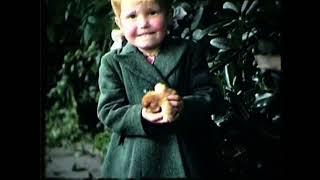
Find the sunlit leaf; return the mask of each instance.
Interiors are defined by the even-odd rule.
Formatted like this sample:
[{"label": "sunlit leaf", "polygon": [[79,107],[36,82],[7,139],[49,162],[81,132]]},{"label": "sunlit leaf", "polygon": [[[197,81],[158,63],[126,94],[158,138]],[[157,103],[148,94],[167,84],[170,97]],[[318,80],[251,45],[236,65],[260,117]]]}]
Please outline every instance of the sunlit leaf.
[{"label": "sunlit leaf", "polygon": [[225,67],[224,71],[225,73],[225,80],[227,84],[227,86],[231,89],[232,88],[231,83],[232,85],[231,81],[230,72],[231,74],[230,70],[229,66],[230,68],[230,64],[227,64]]},{"label": "sunlit leaf", "polygon": [[250,30],[250,34],[248,31],[242,34],[242,40],[245,40],[251,37],[257,33],[257,30],[255,29],[251,31]]},{"label": "sunlit leaf", "polygon": [[227,51],[227,49],[219,49],[218,54],[219,52],[219,54]]},{"label": "sunlit leaf", "polygon": [[191,25],[191,30],[194,30],[199,24],[202,17],[203,11],[204,10],[203,6],[200,6],[197,11],[193,21]]},{"label": "sunlit leaf", "polygon": [[69,2],[67,8],[67,10],[65,12],[65,21],[67,21],[69,17],[71,9],[72,3],[73,2]]},{"label": "sunlit leaf", "polygon": [[[218,54],[215,59],[216,61],[229,62],[231,58],[233,60],[234,60],[236,55],[237,55],[237,51],[234,51],[230,49],[231,50],[222,51],[218,53]],[[221,50],[220,48],[219,52],[220,50]]]},{"label": "sunlit leaf", "polygon": [[211,25],[205,29],[203,30],[209,33],[207,34],[210,36],[214,36],[220,33],[217,32],[219,28],[221,25],[222,24],[218,23],[216,24]]},{"label": "sunlit leaf", "polygon": [[234,4],[231,2],[225,2],[223,5],[223,9],[230,9],[238,13],[239,11],[235,4]]},{"label": "sunlit leaf", "polygon": [[208,30],[206,30],[196,29],[192,34],[193,39],[195,40],[199,40],[203,38],[207,33]]},{"label": "sunlit leaf", "polygon": [[235,87],[237,78],[237,76],[234,76],[232,82],[232,86]]},{"label": "sunlit leaf", "polygon": [[94,16],[89,16],[88,19],[88,23],[96,24],[97,22],[97,18]]},{"label": "sunlit leaf", "polygon": [[213,62],[209,62],[208,65],[208,66],[210,70],[213,66]]},{"label": "sunlit leaf", "polygon": [[255,101],[254,103],[257,108],[259,108],[266,107],[269,103],[271,99],[273,96],[273,94],[266,92],[267,93],[260,94],[256,94],[255,97]]},{"label": "sunlit leaf", "polygon": [[248,5],[249,1],[250,0],[245,0],[242,5],[241,9],[241,13],[242,15],[245,11]]},{"label": "sunlit leaf", "polygon": [[183,32],[181,33],[181,37],[184,38],[186,38],[187,34],[191,31],[190,30],[189,28],[185,28]]},{"label": "sunlit leaf", "polygon": [[93,30],[90,24],[86,24],[85,28],[83,32],[83,36],[85,45],[88,45],[90,40],[92,39],[93,34]]},{"label": "sunlit leaf", "polygon": [[213,38],[210,42],[211,45],[217,48],[222,49],[230,49],[230,43],[228,39],[226,38],[220,37],[216,37],[218,38]]},{"label": "sunlit leaf", "polygon": [[173,17],[178,20],[183,19],[187,14],[187,12],[180,6],[179,6],[174,9],[174,13]]},{"label": "sunlit leaf", "polygon": [[238,21],[235,19],[231,20],[233,21],[228,22],[225,24],[223,24],[223,27],[226,28],[236,22]]},{"label": "sunlit leaf", "polygon": [[193,10],[192,9],[193,7],[188,3],[184,1],[184,2],[181,3],[180,6],[187,11]]},{"label": "sunlit leaf", "polygon": [[258,3],[258,0],[255,0],[251,5],[247,11],[246,14],[247,15],[251,14],[252,11],[253,13],[253,9],[254,11]]},{"label": "sunlit leaf", "polygon": [[74,64],[72,64],[70,68],[70,72],[73,73],[75,68],[74,69]]},{"label": "sunlit leaf", "polygon": [[214,32],[210,32],[209,31],[208,36],[218,36],[220,34],[215,32]]}]

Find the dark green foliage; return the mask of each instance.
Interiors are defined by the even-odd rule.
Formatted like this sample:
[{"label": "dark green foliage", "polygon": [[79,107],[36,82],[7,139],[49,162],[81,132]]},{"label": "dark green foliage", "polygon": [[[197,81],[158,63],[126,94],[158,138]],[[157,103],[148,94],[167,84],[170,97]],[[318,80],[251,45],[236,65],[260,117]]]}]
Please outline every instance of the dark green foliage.
[{"label": "dark green foliage", "polygon": [[97,128],[96,105],[99,93],[98,88],[98,69],[101,57],[109,48],[112,42],[110,34],[114,24],[111,9],[111,5],[106,1],[97,0],[93,1],[80,1],[76,0],[58,1],[54,1],[48,0],[48,15],[47,34],[49,51],[48,52],[48,81],[46,85],[47,102],[45,106],[46,136],[46,143],[50,146],[59,146],[81,140],[82,135],[89,133],[94,135],[104,129],[102,127]]},{"label": "dark green foliage", "polygon": [[207,56],[210,69],[218,84],[224,99],[219,108],[219,113],[215,115],[213,119],[220,127],[223,133],[218,153],[225,167],[226,174],[233,178],[264,177],[273,177],[280,174],[274,169],[281,163],[277,158],[281,151],[279,144],[282,124],[281,115],[281,100],[279,83],[282,74],[277,70],[258,68],[257,55],[280,55],[281,25],[280,19],[281,5],[279,1],[240,1],[224,1],[220,3],[218,8],[214,9],[210,6],[210,1],[198,1],[192,5],[184,1],[176,4],[174,20],[171,31],[171,35],[177,38],[191,39],[207,47]]}]

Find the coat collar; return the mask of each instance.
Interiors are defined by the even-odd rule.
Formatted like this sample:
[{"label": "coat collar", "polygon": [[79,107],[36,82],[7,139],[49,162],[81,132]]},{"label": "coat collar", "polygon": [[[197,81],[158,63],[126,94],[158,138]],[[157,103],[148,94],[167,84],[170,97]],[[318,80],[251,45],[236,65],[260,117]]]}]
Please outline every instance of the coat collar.
[{"label": "coat collar", "polygon": [[169,77],[178,65],[182,58],[181,57],[186,48],[186,43],[180,43],[183,41],[179,41],[168,39],[166,39],[163,43],[156,61],[154,65],[149,64],[141,52],[135,47],[128,43],[122,48],[122,50],[116,57],[121,65],[122,63],[124,67],[135,75],[139,76],[144,79],[154,84],[158,82],[163,82],[168,83],[167,81]]}]

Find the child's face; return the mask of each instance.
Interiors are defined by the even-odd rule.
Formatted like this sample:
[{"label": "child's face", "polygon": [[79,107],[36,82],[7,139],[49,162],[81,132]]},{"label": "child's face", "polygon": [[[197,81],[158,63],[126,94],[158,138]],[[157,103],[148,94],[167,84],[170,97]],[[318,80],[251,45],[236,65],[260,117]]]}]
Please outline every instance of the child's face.
[{"label": "child's face", "polygon": [[116,21],[128,42],[140,49],[140,50],[145,51],[152,50],[158,48],[163,40],[166,34],[166,26],[167,28],[165,12],[160,8],[159,4],[152,0],[133,0],[127,1],[121,0],[121,11],[120,18],[116,19]]}]

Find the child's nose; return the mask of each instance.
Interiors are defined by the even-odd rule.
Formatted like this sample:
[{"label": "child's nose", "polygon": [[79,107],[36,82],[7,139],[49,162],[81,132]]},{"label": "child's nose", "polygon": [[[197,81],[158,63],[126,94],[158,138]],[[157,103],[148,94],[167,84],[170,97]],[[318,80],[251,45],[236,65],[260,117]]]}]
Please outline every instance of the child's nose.
[{"label": "child's nose", "polygon": [[138,24],[139,28],[147,28],[149,25],[149,21],[147,17],[141,16],[138,20]]}]

